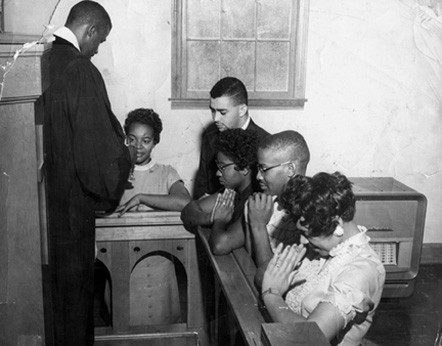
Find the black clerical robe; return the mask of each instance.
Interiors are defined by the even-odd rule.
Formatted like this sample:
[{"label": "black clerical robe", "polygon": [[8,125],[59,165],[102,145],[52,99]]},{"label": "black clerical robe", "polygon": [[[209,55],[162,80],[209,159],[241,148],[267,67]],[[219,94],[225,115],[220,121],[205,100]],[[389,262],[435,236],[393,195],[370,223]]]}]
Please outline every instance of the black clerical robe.
[{"label": "black clerical robe", "polygon": [[93,291],[95,251],[95,211],[115,208],[123,192],[130,168],[130,155],[124,144],[124,134],[118,121],[112,111],[103,79],[100,73],[90,60],[67,41],[57,37],[48,56],[50,80],[50,85],[43,95],[45,115],[44,120],[44,142],[47,179],[47,196],[49,256],[52,278],[52,297],[56,345],[89,345],[93,343]]},{"label": "black clerical robe", "polygon": [[[219,190],[222,186],[219,181],[218,177],[216,176],[217,168],[215,161],[216,158],[215,143],[220,132],[214,122],[208,126],[208,128],[203,132],[202,139],[199,168],[196,175],[193,192],[193,198],[198,199],[206,193],[208,194],[212,194]],[[259,139],[269,134],[268,132],[257,125],[251,120],[246,130],[256,132]]]}]

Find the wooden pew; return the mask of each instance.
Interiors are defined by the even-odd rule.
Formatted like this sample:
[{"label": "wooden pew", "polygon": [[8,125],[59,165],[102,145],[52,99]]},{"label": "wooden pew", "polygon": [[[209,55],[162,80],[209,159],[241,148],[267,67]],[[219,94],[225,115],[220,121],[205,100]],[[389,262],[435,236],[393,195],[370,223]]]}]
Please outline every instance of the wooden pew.
[{"label": "wooden pew", "polygon": [[213,256],[208,242],[210,230],[205,228],[199,228],[198,233],[206,253],[209,258],[215,273],[215,286],[219,286],[225,296],[238,328],[246,345],[254,346],[263,345],[269,346],[308,345],[317,346],[330,345],[315,322],[281,323],[272,323],[265,308],[259,300],[259,293],[254,284],[254,278],[256,271],[256,267],[252,259],[244,248],[238,249],[227,255],[221,256]]},{"label": "wooden pew", "polygon": [[[219,285],[226,298],[230,308],[236,320],[237,325],[240,329],[242,335],[247,344],[252,345],[260,345],[261,324],[266,322],[263,316],[259,311],[258,306],[258,293],[256,289],[249,280],[253,280],[253,276],[256,269],[249,256],[244,254],[239,256],[242,260],[238,261],[234,254],[230,254],[222,256],[214,256],[211,254],[210,247],[208,243],[209,229],[199,228],[198,233],[201,238],[203,246],[209,258],[215,273],[215,286]],[[241,267],[240,263],[244,264]]]}]

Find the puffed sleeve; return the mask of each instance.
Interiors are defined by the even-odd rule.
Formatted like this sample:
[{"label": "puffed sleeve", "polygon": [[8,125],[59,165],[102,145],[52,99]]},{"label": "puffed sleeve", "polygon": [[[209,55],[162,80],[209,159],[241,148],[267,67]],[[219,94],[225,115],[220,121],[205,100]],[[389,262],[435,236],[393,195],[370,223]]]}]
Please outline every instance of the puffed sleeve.
[{"label": "puffed sleeve", "polygon": [[333,281],[329,287],[321,302],[325,302],[330,303],[336,307],[344,319],[346,325],[351,321],[364,321],[368,313],[375,308],[379,301],[382,291],[384,280],[384,273],[377,263],[365,260],[356,262],[342,270]]},{"label": "puffed sleeve", "polygon": [[170,189],[174,183],[178,181],[182,181],[182,180],[178,173],[172,166],[168,165],[165,166],[166,182],[167,190],[170,191]]}]

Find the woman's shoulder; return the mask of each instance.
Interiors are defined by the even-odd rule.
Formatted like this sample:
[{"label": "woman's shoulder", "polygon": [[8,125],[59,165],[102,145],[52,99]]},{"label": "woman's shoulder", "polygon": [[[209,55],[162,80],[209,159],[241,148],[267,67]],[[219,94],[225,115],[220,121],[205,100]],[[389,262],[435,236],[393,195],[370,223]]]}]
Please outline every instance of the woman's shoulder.
[{"label": "woman's shoulder", "polygon": [[153,168],[154,169],[158,171],[165,172],[172,172],[177,173],[177,171],[172,165],[168,164],[166,164],[156,163]]},{"label": "woman's shoulder", "polygon": [[182,179],[179,174],[178,172],[172,165],[168,164],[164,164],[156,163],[154,169],[156,174],[157,174],[170,183],[168,184],[173,184],[173,183],[178,181],[182,181]]}]

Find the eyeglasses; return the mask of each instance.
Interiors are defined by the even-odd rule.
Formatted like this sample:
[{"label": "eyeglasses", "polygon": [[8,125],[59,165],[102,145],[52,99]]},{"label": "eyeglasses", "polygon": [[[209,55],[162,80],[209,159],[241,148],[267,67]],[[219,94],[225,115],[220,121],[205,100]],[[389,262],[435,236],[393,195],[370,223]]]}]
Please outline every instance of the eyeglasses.
[{"label": "eyeglasses", "polygon": [[236,164],[234,163],[230,163],[223,165],[221,164],[217,161],[215,161],[216,164],[219,171],[222,172],[223,172],[225,168],[228,168],[226,167]]},{"label": "eyeglasses", "polygon": [[287,161],[270,167],[263,167],[261,164],[257,164],[257,170],[262,174],[263,174],[272,169],[278,167],[288,164],[292,163],[292,161]]}]

